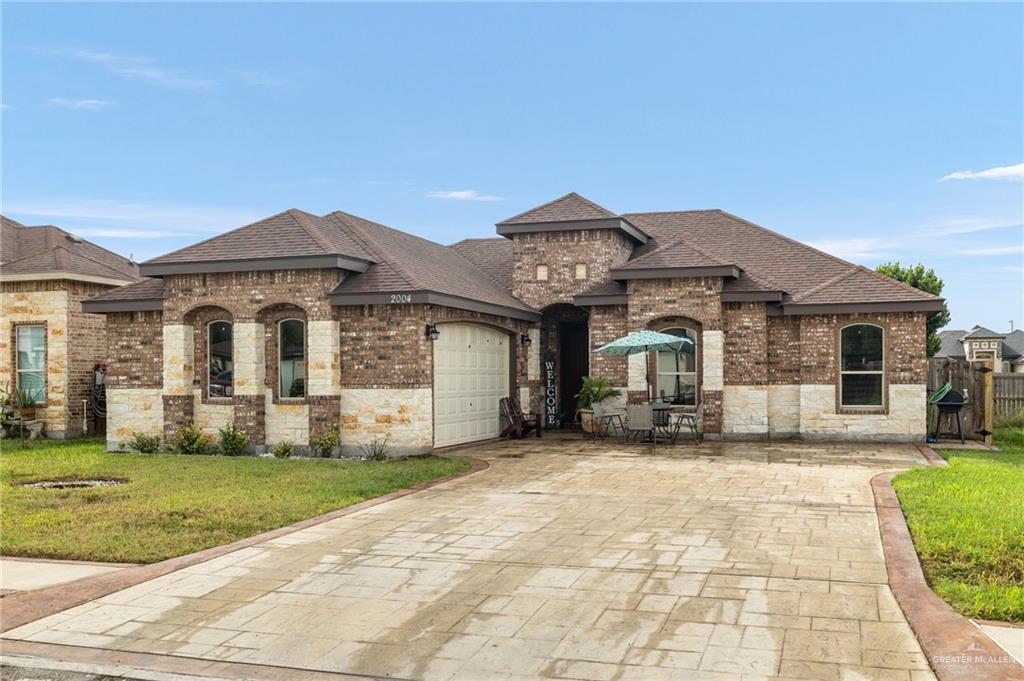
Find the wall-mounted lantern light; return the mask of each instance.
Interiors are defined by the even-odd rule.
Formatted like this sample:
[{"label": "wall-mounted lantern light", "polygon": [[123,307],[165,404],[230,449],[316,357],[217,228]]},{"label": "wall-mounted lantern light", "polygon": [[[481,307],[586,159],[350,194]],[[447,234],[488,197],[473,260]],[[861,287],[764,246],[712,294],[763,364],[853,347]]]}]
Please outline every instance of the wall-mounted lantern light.
[{"label": "wall-mounted lantern light", "polygon": [[532,338],[527,334],[522,334],[521,341],[524,346],[528,348],[532,345]]},{"label": "wall-mounted lantern light", "polygon": [[440,334],[438,329],[436,325],[432,324],[427,324],[425,332],[426,337],[431,341],[436,341]]}]

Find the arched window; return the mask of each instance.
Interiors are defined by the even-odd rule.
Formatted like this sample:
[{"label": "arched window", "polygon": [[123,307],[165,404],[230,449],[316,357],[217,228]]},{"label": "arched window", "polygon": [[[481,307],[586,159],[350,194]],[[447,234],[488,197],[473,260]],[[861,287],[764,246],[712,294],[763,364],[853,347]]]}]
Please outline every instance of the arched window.
[{"label": "arched window", "polygon": [[842,328],[840,356],[841,405],[845,407],[883,407],[884,335],[882,327],[872,324],[854,324]]},{"label": "arched window", "polygon": [[697,351],[696,346],[697,336],[694,330],[680,327],[663,329],[661,332],[691,340],[679,352],[659,351],[657,355],[656,396],[674,404],[695,406],[697,402]]},{"label": "arched window", "polygon": [[208,367],[209,367],[208,392],[208,397],[231,397],[233,393],[233,336],[232,323],[227,321],[213,321],[208,324],[207,329]]},{"label": "arched window", "polygon": [[278,362],[279,390],[278,394],[280,398],[301,398],[305,396],[304,376],[305,372],[305,340],[304,321],[297,319],[286,319],[279,322],[278,337]]}]

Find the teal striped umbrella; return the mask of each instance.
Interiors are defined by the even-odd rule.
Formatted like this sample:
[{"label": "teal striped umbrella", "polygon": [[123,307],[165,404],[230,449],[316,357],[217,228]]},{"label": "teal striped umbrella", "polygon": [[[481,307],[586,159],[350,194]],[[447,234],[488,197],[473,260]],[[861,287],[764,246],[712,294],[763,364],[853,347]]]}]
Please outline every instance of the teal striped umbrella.
[{"label": "teal striped umbrella", "polygon": [[[667,351],[678,352],[688,345],[693,345],[693,341],[688,338],[647,330],[630,333],[625,337],[612,341],[594,351],[601,354],[616,356],[623,356],[654,351]],[[650,398],[649,362],[645,362],[648,391],[648,398]]]}]

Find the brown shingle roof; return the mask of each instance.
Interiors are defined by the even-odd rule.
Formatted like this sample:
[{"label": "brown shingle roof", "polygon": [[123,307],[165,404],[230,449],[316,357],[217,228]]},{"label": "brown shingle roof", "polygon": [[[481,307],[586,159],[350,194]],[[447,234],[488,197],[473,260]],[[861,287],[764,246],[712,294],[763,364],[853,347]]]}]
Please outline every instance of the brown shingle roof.
[{"label": "brown shingle roof", "polygon": [[513,244],[509,239],[500,238],[466,239],[450,246],[471,261],[482,271],[508,291],[512,291],[513,257]]},{"label": "brown shingle roof", "polygon": [[[626,214],[622,216],[654,238],[634,252],[634,261],[679,237],[721,260],[733,263],[762,285],[784,291],[796,302],[810,304],[935,301],[939,299],[880,274],[857,266],[721,210],[699,210],[693,211]],[[843,284],[844,277],[850,280]]]},{"label": "brown shingle roof", "polygon": [[373,261],[372,257],[346,233],[321,217],[296,209],[290,209],[283,212],[148,261],[144,265],[178,263],[246,260],[287,256],[292,257],[334,255],[365,261]]},{"label": "brown shingle roof", "polygon": [[410,291],[429,291],[526,312],[535,312],[532,308],[517,299],[503,286],[476,266],[472,261],[457,250],[338,210],[323,217],[349,233],[376,261],[366,272],[350,275],[335,289],[334,294],[351,294]]},{"label": "brown shingle roof", "polygon": [[126,281],[138,279],[137,266],[128,259],[52,225],[28,227],[2,216],[0,238],[0,271],[6,275],[43,275],[62,273]]},{"label": "brown shingle roof", "polygon": [[602,219],[620,217],[610,211],[594,203],[574,192],[571,192],[559,198],[523,212],[497,223],[501,225],[532,223],[543,223]]},{"label": "brown shingle roof", "polygon": [[683,237],[678,237],[663,246],[659,247],[631,260],[627,263],[616,268],[625,270],[634,269],[669,268],[683,268],[692,267],[734,265],[736,263],[728,262],[700,248]]},{"label": "brown shingle roof", "polygon": [[157,278],[144,278],[137,282],[116,288],[89,299],[90,302],[95,301],[109,302],[120,301],[151,300],[162,300],[164,296],[164,280]]}]

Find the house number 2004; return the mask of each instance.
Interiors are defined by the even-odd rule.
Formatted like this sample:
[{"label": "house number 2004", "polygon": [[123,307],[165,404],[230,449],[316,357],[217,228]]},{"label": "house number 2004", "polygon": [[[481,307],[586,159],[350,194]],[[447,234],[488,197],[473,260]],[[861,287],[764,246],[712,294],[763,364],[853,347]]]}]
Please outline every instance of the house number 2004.
[{"label": "house number 2004", "polygon": [[390,303],[394,304],[399,303],[412,303],[412,294],[390,294]]}]

